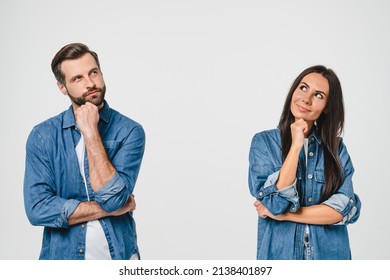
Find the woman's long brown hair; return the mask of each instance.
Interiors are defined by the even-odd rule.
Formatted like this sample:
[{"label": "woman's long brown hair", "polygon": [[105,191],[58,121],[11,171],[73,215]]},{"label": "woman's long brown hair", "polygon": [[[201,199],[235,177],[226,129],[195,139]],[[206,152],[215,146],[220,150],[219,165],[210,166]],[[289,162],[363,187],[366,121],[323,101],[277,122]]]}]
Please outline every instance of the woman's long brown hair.
[{"label": "woman's long brown hair", "polygon": [[337,191],[343,180],[343,171],[338,154],[339,154],[339,141],[344,125],[344,105],[341,85],[339,80],[334,71],[321,65],[317,65],[305,69],[294,81],[287,96],[278,126],[281,132],[282,150],[282,155],[285,160],[292,144],[292,139],[290,125],[295,121],[295,117],[291,114],[291,104],[293,93],[305,76],[311,73],[317,73],[326,78],[329,84],[329,98],[326,106],[320,117],[316,120],[316,124],[312,129],[316,129],[322,140],[324,155],[324,167],[325,183],[321,201],[324,201]]}]

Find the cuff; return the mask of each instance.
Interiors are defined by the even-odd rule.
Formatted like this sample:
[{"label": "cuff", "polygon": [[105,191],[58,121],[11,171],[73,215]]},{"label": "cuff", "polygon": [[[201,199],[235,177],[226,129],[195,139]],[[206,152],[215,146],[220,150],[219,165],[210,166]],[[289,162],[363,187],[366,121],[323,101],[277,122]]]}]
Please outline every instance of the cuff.
[{"label": "cuff", "polygon": [[343,220],[335,224],[336,225],[344,225],[350,223],[353,218],[354,218],[356,213],[357,213],[357,209],[355,206],[355,202],[353,199],[346,196],[342,194],[334,194],[328,199],[321,204],[323,204],[333,208],[341,214],[343,215]]},{"label": "cuff", "polygon": [[61,215],[61,216],[54,221],[54,224],[56,224],[56,226],[64,228],[68,227],[68,220],[69,216],[71,216],[76,209],[80,203],[80,201],[73,199],[71,199],[66,201],[62,208]]},{"label": "cuff", "polygon": [[123,206],[126,201],[127,201],[128,197],[123,191],[125,184],[120,175],[116,172],[112,178],[99,190],[95,194],[95,199],[98,204],[107,212],[111,212],[116,210]]}]

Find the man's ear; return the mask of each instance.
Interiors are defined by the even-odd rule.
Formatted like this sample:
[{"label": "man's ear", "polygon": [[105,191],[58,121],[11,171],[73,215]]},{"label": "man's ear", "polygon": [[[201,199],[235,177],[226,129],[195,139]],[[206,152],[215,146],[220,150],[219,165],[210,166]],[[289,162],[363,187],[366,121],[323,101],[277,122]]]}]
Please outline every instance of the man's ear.
[{"label": "man's ear", "polygon": [[65,95],[69,94],[68,93],[67,89],[65,85],[59,82],[57,82],[57,85],[61,92]]}]

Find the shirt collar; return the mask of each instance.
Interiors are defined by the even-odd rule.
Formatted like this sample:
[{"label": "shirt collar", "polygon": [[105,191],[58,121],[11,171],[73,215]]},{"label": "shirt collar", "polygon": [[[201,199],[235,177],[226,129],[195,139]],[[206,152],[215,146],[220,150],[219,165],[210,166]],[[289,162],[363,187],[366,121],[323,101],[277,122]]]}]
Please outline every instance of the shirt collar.
[{"label": "shirt collar", "polygon": [[[63,122],[63,126],[62,126],[64,129],[76,126],[76,124],[73,111],[73,107],[71,104],[70,107],[64,113]],[[102,109],[99,111],[100,119],[106,123],[108,123],[110,119],[111,113],[110,107],[106,101],[104,101],[104,105]]]},{"label": "shirt collar", "polygon": [[[319,145],[322,143],[322,140],[317,131],[317,129],[315,126],[312,130],[312,131],[309,137],[308,138],[310,142],[313,142],[315,139]],[[280,128],[278,127],[279,132],[280,132]]]},{"label": "shirt collar", "polygon": [[[309,137],[309,141],[313,142],[312,141],[316,140],[319,145],[323,142],[322,141],[317,131],[316,127],[314,127],[314,129],[312,131],[311,135]],[[314,140],[312,140],[313,138]]]}]

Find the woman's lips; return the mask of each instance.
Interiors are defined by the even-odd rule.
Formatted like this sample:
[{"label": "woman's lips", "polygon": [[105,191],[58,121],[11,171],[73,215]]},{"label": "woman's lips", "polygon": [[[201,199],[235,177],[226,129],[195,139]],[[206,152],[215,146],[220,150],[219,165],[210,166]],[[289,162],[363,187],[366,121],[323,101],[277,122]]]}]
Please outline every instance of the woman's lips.
[{"label": "woman's lips", "polygon": [[298,110],[302,112],[310,112],[310,110],[302,106],[298,105],[297,106]]}]

